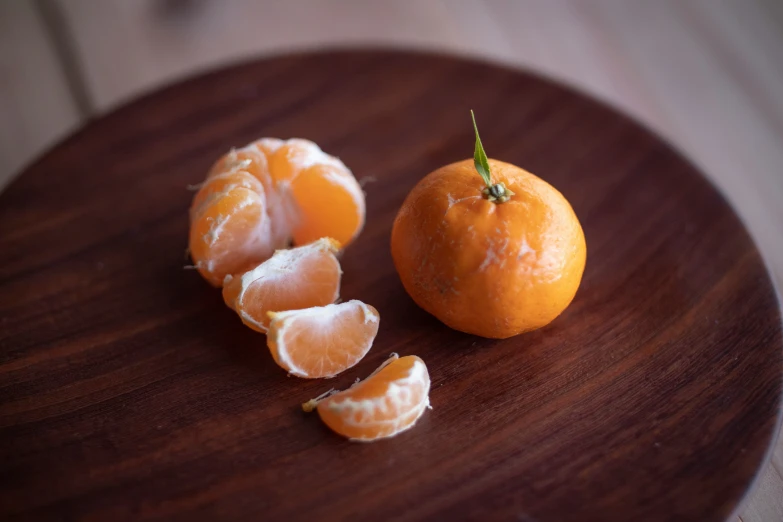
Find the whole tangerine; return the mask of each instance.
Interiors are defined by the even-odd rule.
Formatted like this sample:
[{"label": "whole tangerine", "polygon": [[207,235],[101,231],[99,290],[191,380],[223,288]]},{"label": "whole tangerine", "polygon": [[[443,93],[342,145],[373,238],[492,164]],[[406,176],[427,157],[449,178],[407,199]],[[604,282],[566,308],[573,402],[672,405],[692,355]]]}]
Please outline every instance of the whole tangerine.
[{"label": "whole tangerine", "polygon": [[452,163],[434,171],[421,180],[407,196],[394,222],[391,239],[391,251],[396,269],[406,291],[419,306],[453,329],[489,338],[506,338],[545,326],[563,312],[572,301],[580,284],[586,262],[586,244],[582,228],[570,204],[561,193],[545,181],[515,165],[487,158],[480,140],[474,117],[473,122],[476,138],[474,159]]}]

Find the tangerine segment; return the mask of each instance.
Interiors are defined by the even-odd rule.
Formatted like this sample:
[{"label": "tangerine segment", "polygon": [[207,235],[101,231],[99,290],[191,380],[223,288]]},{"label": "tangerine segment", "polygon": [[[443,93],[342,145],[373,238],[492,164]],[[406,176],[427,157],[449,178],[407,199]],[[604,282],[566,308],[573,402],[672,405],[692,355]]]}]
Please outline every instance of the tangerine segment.
[{"label": "tangerine segment", "polygon": [[202,202],[194,216],[190,227],[189,247],[191,256],[198,271],[213,286],[220,287],[227,275],[246,271],[271,255],[274,250],[274,246],[271,240],[271,226],[265,210],[266,204],[264,194],[239,186],[217,195]]},{"label": "tangerine segment", "polygon": [[279,186],[270,175],[268,157],[285,142],[276,138],[263,138],[240,149],[233,149],[215,163],[208,174],[206,186],[212,178],[218,178],[241,171],[245,172],[256,178],[263,187],[267,202],[267,213],[271,220],[272,240],[276,248],[283,248],[289,245],[292,237],[292,230],[299,220],[297,207],[291,196],[287,187]]},{"label": "tangerine segment", "polygon": [[289,182],[296,178],[299,173],[314,165],[331,165],[345,173],[351,174],[349,169],[338,159],[322,151],[316,143],[304,139],[294,138],[288,140],[281,144],[273,143],[267,143],[258,146],[273,152],[269,159],[269,171],[273,179],[277,182]]},{"label": "tangerine segment", "polygon": [[242,187],[260,194],[265,194],[264,188],[260,181],[247,171],[234,170],[209,177],[202,185],[192,201],[190,212],[191,221],[200,214],[202,210],[231,190],[235,188]]},{"label": "tangerine segment", "polygon": [[340,247],[332,238],[323,238],[315,242],[296,248],[276,251],[272,257],[240,276],[226,278],[223,289],[224,300],[229,307],[236,311],[245,324],[256,331],[266,333],[270,320],[266,313],[270,312],[296,310],[333,303],[339,296],[341,269],[335,254]]},{"label": "tangerine segment", "polygon": [[343,391],[310,401],[302,406],[307,412],[316,407],[319,415],[325,424],[337,433],[355,441],[370,441],[391,437],[412,427],[429,406],[430,377],[425,363],[418,356],[408,356],[399,358],[393,353],[391,358],[366,379]]},{"label": "tangerine segment", "polygon": [[208,178],[218,175],[239,170],[247,171],[265,185],[264,186],[266,190],[272,186],[272,181],[269,172],[268,160],[264,151],[255,146],[255,144],[252,144],[238,149],[234,148],[217,160],[208,173]]},{"label": "tangerine segment", "polygon": [[345,247],[361,232],[365,217],[365,207],[364,194],[350,170],[339,159],[325,153],[313,142],[301,139],[291,139],[280,145],[276,143],[265,145],[266,149],[275,151],[269,158],[269,168],[271,176],[280,186],[290,187],[292,198],[297,204],[299,221],[293,226],[293,236],[295,244],[304,244],[326,236],[335,238]]},{"label": "tangerine segment", "polygon": [[361,231],[365,218],[365,207],[364,194],[354,177],[333,165],[324,164],[312,166],[304,170],[290,182],[291,192],[300,209],[300,222],[292,231],[295,244],[304,244],[327,235],[335,239],[344,246],[350,243]]},{"label": "tangerine segment", "polygon": [[305,378],[331,378],[358,363],[368,352],[378,331],[380,316],[375,308],[357,300],[353,300],[343,303],[282,312],[269,312],[270,322],[267,338],[267,343],[276,363],[293,375]]},{"label": "tangerine segment", "polygon": [[274,153],[282,146],[285,144],[285,141],[278,138],[261,138],[252,144],[256,149],[264,153],[268,161]]}]

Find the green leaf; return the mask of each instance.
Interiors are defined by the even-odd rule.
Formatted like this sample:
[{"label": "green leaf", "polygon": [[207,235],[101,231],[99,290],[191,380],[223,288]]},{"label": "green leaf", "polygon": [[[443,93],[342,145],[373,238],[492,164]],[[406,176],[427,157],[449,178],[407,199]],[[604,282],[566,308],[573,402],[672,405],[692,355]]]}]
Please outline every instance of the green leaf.
[{"label": "green leaf", "polygon": [[470,110],[476,137],[474,155],[474,164],[476,169],[481,176],[488,188],[491,186],[491,178],[490,169],[487,157],[480,139],[473,110]]}]

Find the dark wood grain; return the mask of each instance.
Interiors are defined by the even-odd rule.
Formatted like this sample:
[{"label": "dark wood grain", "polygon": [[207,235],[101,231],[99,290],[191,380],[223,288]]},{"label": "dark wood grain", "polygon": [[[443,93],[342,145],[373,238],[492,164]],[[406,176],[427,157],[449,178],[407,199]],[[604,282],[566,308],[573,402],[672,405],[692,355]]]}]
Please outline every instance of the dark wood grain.
[{"label": "dark wood grain", "polygon": [[[344,52],[287,56],[232,67],[159,91],[93,122],[32,165],[0,198],[0,518],[4,520],[331,520],[718,521],[731,515],[764,460],[780,411],[782,357],[779,307],[760,257],[738,219],[718,193],[672,148],[622,115],[556,84],[519,72],[452,58],[391,52]],[[263,136],[308,137],[342,158],[367,185],[368,221],[362,236],[344,255],[343,299],[358,298],[377,306],[383,319],[374,348],[358,366],[330,382],[289,379],[270,358],[263,337],[247,329],[195,272],[183,270],[190,184],[200,182],[212,161],[228,148]],[[468,108],[478,111],[488,155],[524,166],[557,186],[573,204],[588,238],[588,263],[582,287],[568,311],[546,329],[504,341],[487,340],[451,331],[411,303],[394,273],[388,246],[391,222],[407,191],[434,167],[471,156],[473,144]],[[371,372],[391,351],[422,356],[432,373],[432,406],[414,430],[388,441],[365,445],[346,442],[300,411],[299,404],[332,386],[344,386]]]}]

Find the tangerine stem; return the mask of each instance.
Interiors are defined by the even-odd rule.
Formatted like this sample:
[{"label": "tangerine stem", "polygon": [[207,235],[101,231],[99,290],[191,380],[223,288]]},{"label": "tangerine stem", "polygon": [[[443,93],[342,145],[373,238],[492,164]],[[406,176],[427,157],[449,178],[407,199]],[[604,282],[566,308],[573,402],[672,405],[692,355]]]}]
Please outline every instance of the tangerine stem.
[{"label": "tangerine stem", "polygon": [[479,134],[473,110],[470,110],[475,134],[474,165],[477,171],[480,175],[488,188],[492,186],[490,168],[488,163],[488,159],[484,150]]},{"label": "tangerine stem", "polygon": [[485,182],[486,186],[482,191],[482,195],[491,202],[498,203],[503,203],[509,200],[514,193],[506,187],[503,182],[493,184],[491,178],[490,166],[479,135],[474,113],[471,109],[471,116],[476,137],[474,153],[474,165],[477,171]]}]

